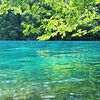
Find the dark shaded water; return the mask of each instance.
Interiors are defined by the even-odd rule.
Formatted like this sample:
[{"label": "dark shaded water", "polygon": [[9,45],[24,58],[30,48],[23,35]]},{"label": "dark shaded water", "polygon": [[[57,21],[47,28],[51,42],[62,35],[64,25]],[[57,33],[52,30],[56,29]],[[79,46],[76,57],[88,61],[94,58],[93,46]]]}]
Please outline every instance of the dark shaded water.
[{"label": "dark shaded water", "polygon": [[100,100],[100,42],[77,42],[71,41],[67,42],[59,41],[50,42],[20,41],[1,41],[0,44],[0,100]]}]

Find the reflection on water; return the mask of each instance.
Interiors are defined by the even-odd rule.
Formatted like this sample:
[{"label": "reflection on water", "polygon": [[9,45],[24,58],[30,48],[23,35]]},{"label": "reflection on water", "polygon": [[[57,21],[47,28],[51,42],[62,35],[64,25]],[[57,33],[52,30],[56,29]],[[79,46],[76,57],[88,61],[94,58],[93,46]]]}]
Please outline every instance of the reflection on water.
[{"label": "reflection on water", "polygon": [[21,41],[14,42],[6,41],[1,41],[0,44],[0,100],[100,100],[100,42],[60,42],[39,42],[25,41],[27,42]]}]

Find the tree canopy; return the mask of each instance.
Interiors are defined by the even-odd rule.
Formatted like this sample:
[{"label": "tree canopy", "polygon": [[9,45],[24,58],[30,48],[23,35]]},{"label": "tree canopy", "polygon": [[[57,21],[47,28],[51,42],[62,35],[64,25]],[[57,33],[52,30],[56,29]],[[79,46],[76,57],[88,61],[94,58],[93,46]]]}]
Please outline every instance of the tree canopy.
[{"label": "tree canopy", "polygon": [[[28,36],[31,34],[38,40],[48,40],[56,38],[59,39],[56,37],[60,37],[60,39],[68,40],[73,39],[95,39],[100,39],[100,23],[99,25],[100,19],[100,0],[0,0],[0,15],[2,16],[12,14],[12,16],[15,16],[13,19],[14,19],[14,23],[17,19],[15,18],[16,16],[20,16],[21,17],[17,17],[20,22],[16,22],[18,23],[15,25],[18,29],[19,27],[19,32],[22,31],[22,34],[23,32],[24,36]],[[17,25],[17,24],[19,23],[19,25]],[[1,25],[0,27],[2,27]],[[16,34],[18,34],[17,32]]]}]

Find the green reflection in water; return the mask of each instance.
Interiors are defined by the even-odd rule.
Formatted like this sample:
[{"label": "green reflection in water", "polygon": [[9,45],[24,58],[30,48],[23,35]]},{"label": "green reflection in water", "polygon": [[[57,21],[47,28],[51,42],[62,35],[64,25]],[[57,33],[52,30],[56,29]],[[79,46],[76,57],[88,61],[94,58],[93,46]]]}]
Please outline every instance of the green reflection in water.
[{"label": "green reflection in water", "polygon": [[10,42],[2,41],[4,42],[0,42],[0,100],[100,100],[100,42],[31,42],[33,41],[27,42]]}]

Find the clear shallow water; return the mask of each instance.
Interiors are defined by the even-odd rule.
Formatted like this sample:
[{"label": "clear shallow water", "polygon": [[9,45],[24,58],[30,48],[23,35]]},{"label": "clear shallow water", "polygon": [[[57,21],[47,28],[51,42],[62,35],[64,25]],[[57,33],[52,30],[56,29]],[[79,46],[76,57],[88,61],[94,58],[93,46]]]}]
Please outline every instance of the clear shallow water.
[{"label": "clear shallow water", "polygon": [[55,41],[53,42],[48,42],[22,41],[11,41],[13,42],[7,41],[1,41],[0,44],[0,100],[100,100],[100,42],[73,42],[75,41],[64,42],[60,41],[60,42]]}]

